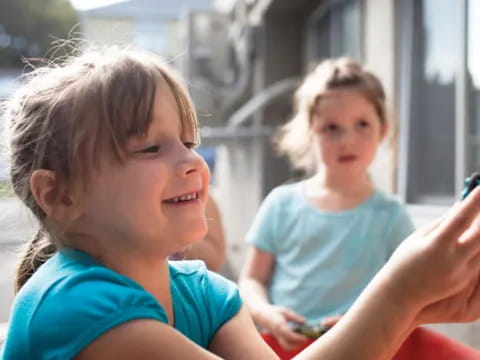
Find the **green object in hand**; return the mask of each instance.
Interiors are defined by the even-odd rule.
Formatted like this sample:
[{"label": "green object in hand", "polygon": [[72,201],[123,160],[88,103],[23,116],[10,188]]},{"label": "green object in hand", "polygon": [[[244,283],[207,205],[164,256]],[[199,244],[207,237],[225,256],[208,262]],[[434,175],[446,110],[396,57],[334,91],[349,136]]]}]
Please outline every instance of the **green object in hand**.
[{"label": "green object in hand", "polygon": [[315,339],[319,337],[325,333],[328,329],[328,328],[320,324],[315,325],[301,324],[296,323],[292,324],[292,330],[300,334],[307,336],[308,338]]}]

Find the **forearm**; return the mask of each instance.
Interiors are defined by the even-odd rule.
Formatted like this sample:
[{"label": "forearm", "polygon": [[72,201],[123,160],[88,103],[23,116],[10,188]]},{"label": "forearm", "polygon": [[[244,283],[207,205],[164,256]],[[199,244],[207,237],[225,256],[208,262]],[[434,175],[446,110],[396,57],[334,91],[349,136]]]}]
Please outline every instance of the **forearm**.
[{"label": "forearm", "polygon": [[406,297],[396,298],[389,288],[387,273],[380,273],[372,282],[338,324],[298,356],[298,359],[316,359],[320,357],[324,360],[341,360],[345,359],[378,360],[391,359],[406,338],[417,325],[416,320],[417,312],[406,301]]},{"label": "forearm", "polygon": [[259,281],[255,279],[251,278],[240,278],[239,282],[239,286],[242,297],[250,312],[256,324],[266,328],[267,320],[262,309],[266,306],[270,304],[268,293],[266,286]]}]

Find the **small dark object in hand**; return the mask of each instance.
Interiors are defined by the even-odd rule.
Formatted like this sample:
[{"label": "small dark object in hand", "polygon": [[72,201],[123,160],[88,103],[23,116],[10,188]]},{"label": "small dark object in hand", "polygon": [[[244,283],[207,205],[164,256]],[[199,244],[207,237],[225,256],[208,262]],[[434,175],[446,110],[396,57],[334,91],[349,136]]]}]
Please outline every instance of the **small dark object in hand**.
[{"label": "small dark object in hand", "polygon": [[480,174],[478,173],[473,173],[470,177],[465,180],[465,185],[464,190],[462,194],[462,199],[465,199],[468,195],[476,186],[480,185]]},{"label": "small dark object in hand", "polygon": [[293,323],[292,326],[293,331],[294,331],[303,335],[307,336],[308,338],[315,339],[319,337],[325,333],[329,328],[325,326],[320,324],[314,325],[303,324]]}]

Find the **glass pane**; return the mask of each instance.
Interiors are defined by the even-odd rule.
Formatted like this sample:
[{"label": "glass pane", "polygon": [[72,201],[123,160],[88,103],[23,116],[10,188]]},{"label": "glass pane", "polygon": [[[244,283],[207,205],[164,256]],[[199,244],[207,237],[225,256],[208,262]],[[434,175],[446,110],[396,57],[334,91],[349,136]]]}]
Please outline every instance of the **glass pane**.
[{"label": "glass pane", "polygon": [[477,0],[469,0],[467,10],[468,17],[467,36],[467,47],[468,51],[467,60],[468,82],[469,103],[468,116],[470,123],[470,135],[468,141],[468,172],[480,171],[480,45],[479,41],[480,31],[480,2]]},{"label": "glass pane", "polygon": [[331,56],[330,43],[331,33],[330,29],[331,19],[331,15],[332,14],[328,13],[315,22],[314,31],[314,37],[316,40],[314,56],[316,57],[315,62],[327,58]]},{"label": "glass pane", "polygon": [[342,26],[342,35],[341,39],[342,53],[338,55],[346,55],[356,59],[360,59],[360,12],[360,6],[358,0],[350,0],[346,1],[342,10],[341,22]]},{"label": "glass pane", "polygon": [[[424,0],[413,2],[414,6],[412,57],[412,65],[411,74],[403,74],[411,77],[410,95],[410,105],[408,158],[407,201],[412,203],[449,204],[455,197],[455,169],[454,165],[455,155],[455,73],[459,58],[459,25],[458,20],[459,2],[455,0]],[[408,46],[407,43],[399,46]]]},{"label": "glass pane", "polygon": [[346,0],[346,1],[333,4],[314,21],[314,30],[315,45],[314,50],[315,62],[328,57],[348,56],[358,59],[360,58],[360,2],[357,0]]}]

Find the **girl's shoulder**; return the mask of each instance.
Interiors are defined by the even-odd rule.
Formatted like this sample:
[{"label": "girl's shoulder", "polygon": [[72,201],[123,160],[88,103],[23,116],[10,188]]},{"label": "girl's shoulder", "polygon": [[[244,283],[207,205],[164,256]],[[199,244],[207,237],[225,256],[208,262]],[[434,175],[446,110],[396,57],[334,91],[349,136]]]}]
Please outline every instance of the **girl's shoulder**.
[{"label": "girl's shoulder", "polygon": [[282,184],[272,189],[266,198],[272,198],[280,200],[288,200],[292,199],[302,195],[302,190],[304,186],[304,180],[300,181]]},{"label": "girl's shoulder", "polygon": [[37,270],[18,293],[13,304],[10,328],[7,337],[7,342],[11,334],[16,334],[9,339],[18,344],[17,348],[28,343],[30,351],[50,357],[61,358],[73,358],[79,351],[104,332],[121,323],[139,318],[151,318],[163,322],[168,321],[165,313],[156,300],[137,283],[126,277],[96,263],[84,253],[70,251],[57,253]]},{"label": "girl's shoulder", "polygon": [[372,201],[370,202],[371,206],[375,208],[375,210],[381,211],[396,212],[405,210],[405,205],[401,198],[397,195],[388,193],[380,189],[376,189],[372,197]]},{"label": "girl's shoulder", "polygon": [[66,316],[77,313],[81,313],[85,316],[90,311],[95,314],[100,308],[115,312],[122,307],[126,309],[135,298],[142,298],[149,304],[157,303],[154,298],[133,280],[97,263],[86,254],[74,250],[69,252],[62,252],[58,253],[39,268],[27,282],[18,294],[18,298],[29,299],[28,303],[36,309],[35,318],[39,319],[44,315],[46,321],[49,316]]},{"label": "girl's shoulder", "polygon": [[215,272],[208,270],[205,264],[202,260],[175,260],[173,261],[169,261],[170,275],[172,282],[177,288],[181,288],[188,293],[193,293],[197,291],[204,294],[208,292],[221,297],[228,293],[232,293],[236,294],[238,291],[237,286],[230,280],[222,276]]}]

